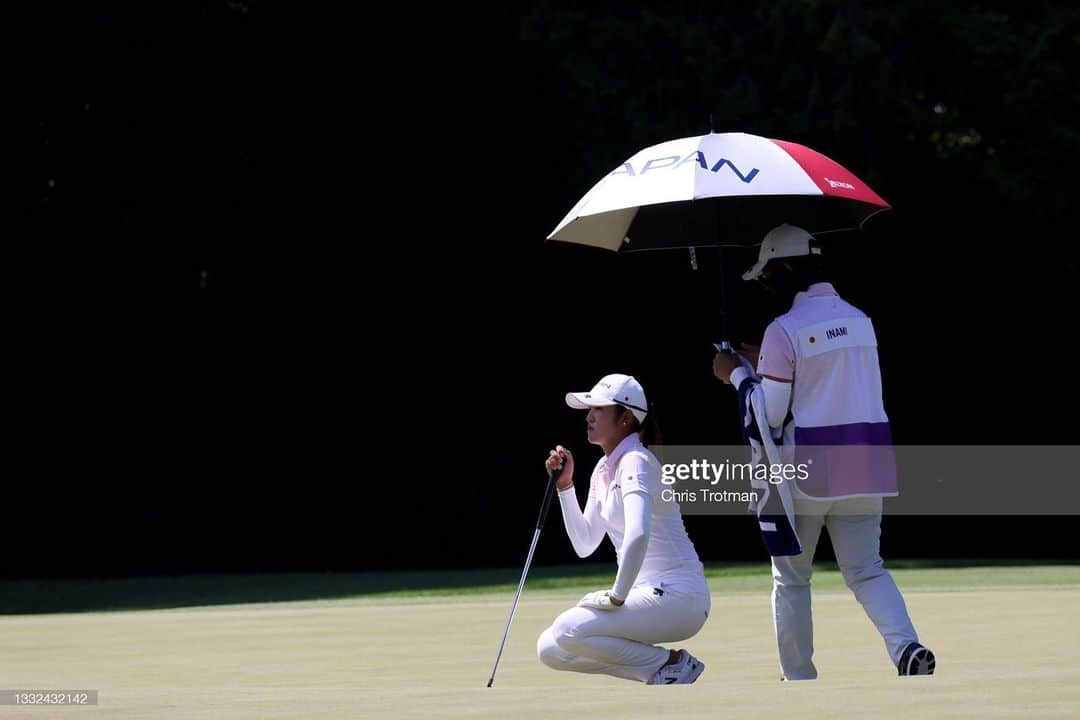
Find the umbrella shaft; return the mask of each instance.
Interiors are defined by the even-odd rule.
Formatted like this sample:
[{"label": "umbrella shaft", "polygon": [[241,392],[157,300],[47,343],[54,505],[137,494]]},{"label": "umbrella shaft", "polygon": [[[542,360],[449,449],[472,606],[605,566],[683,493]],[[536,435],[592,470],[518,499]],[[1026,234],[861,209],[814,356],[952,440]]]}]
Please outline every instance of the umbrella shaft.
[{"label": "umbrella shaft", "polygon": [[729,340],[728,334],[727,311],[726,277],[723,253],[723,248],[717,248],[718,258],[718,269],[720,321],[719,326],[721,340],[725,342]]}]

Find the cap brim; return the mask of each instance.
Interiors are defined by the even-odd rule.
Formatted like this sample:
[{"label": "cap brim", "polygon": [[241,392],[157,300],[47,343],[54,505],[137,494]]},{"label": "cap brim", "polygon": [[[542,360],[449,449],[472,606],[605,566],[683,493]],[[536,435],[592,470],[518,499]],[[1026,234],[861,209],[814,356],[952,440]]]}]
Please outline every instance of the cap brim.
[{"label": "cap brim", "polygon": [[761,274],[768,261],[762,262],[758,262],[742,275],[742,279],[745,281],[749,281],[757,279]]},{"label": "cap brim", "polygon": [[574,393],[572,392],[565,395],[566,404],[572,408],[579,409],[587,409],[595,407],[603,407],[615,405],[614,401],[589,397],[592,395],[588,392],[582,392]]},{"label": "cap brim", "polygon": [[604,407],[619,406],[624,407],[632,412],[639,422],[643,422],[647,414],[645,411],[630,407],[622,403],[612,400],[598,399],[589,397],[591,393],[583,392],[578,393],[567,393],[565,399],[568,406],[575,409],[586,409],[598,407]]}]

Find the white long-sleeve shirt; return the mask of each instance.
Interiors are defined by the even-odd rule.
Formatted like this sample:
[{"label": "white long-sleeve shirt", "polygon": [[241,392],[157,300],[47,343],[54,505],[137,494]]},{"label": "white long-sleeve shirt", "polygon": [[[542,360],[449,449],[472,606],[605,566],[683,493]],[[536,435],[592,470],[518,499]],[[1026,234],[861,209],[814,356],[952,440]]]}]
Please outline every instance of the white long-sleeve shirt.
[{"label": "white long-sleeve shirt", "polygon": [[567,534],[576,553],[581,557],[587,557],[595,551],[605,535],[609,536],[616,550],[618,561],[618,570],[611,592],[623,600],[635,585],[657,582],[663,577],[704,583],[703,567],[685,529],[677,503],[663,500],[660,464],[653,454],[644,447],[635,432],[624,439],[611,454],[598,462],[592,473],[588,497],[583,511],[572,487],[558,493]]}]

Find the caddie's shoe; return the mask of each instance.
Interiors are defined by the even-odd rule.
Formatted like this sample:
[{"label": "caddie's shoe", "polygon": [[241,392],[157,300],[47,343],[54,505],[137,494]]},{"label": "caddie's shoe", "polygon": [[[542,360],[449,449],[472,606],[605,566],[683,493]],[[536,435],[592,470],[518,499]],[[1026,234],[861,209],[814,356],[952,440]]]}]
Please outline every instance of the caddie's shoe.
[{"label": "caddie's shoe", "polygon": [[911,643],[905,648],[897,665],[899,676],[932,675],[935,670],[936,662],[934,654],[926,647],[918,643]]}]

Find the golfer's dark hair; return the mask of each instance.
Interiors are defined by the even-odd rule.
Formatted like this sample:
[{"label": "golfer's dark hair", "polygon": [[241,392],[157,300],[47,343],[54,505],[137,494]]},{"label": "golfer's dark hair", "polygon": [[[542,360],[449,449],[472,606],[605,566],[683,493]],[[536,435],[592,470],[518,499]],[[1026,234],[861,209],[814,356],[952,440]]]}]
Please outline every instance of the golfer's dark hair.
[{"label": "golfer's dark hair", "polygon": [[645,447],[661,444],[661,435],[656,413],[656,407],[655,403],[650,403],[648,407],[648,411],[644,421],[638,421],[631,411],[624,406],[619,406],[621,411],[616,418],[617,421],[621,419],[623,412],[628,413],[631,421],[633,423],[632,428],[633,432],[637,432],[642,443]]}]

